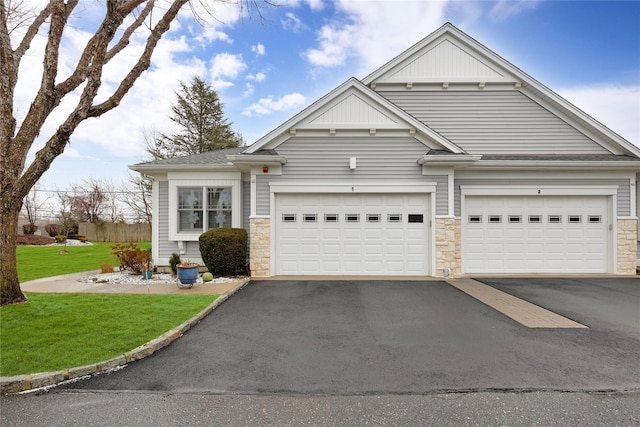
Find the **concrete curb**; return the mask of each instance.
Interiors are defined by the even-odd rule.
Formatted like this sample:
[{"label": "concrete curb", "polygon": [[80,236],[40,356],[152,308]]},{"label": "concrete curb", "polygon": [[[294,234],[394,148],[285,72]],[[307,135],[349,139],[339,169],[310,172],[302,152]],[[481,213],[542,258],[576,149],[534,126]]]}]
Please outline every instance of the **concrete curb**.
[{"label": "concrete curb", "polygon": [[163,348],[182,336],[186,332],[223,303],[231,296],[248,284],[250,280],[244,280],[227,292],[221,295],[212,303],[193,317],[157,338],[150,341],[137,348],[111,359],[93,364],[51,372],[12,376],[8,377],[0,377],[0,395],[15,394],[36,389],[53,386],[61,382],[114,369],[148,356]]}]

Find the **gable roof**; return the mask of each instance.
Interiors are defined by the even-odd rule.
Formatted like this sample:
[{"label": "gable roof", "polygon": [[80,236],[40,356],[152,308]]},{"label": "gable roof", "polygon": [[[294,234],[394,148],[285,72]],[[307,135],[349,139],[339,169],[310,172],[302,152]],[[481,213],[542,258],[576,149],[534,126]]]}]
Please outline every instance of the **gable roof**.
[{"label": "gable roof", "polygon": [[452,142],[366,86],[353,77],[248,147],[243,153],[250,154],[262,149],[274,149],[280,144],[294,135],[300,130],[304,131],[323,130],[334,132],[344,129],[358,129],[365,130],[375,133],[379,130],[401,131],[406,130],[406,135],[412,135],[430,148],[446,149],[454,153],[461,153],[465,151]]},{"label": "gable roof", "polygon": [[[408,85],[419,83],[438,83],[446,87],[451,83],[459,82],[474,83],[483,87],[490,84],[507,84],[526,92],[532,98],[614,154],[630,154],[640,158],[640,149],[517,67],[460,30],[450,23],[444,25],[363,79],[364,84],[374,88],[380,85],[402,83]],[[455,60],[443,61],[438,59],[446,56]]]}]

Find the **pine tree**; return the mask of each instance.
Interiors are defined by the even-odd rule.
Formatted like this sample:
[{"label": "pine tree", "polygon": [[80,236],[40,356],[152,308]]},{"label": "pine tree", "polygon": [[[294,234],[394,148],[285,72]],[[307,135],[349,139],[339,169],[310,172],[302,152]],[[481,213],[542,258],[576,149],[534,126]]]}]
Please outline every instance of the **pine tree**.
[{"label": "pine tree", "polygon": [[181,90],[176,93],[177,101],[172,107],[172,115],[169,119],[179,127],[175,134],[169,135],[158,133],[151,141],[147,141],[146,151],[156,160],[206,152],[220,149],[240,146],[243,142],[242,137],[231,129],[231,125],[224,116],[223,106],[216,91],[199,77],[195,77],[188,85],[180,81]]}]

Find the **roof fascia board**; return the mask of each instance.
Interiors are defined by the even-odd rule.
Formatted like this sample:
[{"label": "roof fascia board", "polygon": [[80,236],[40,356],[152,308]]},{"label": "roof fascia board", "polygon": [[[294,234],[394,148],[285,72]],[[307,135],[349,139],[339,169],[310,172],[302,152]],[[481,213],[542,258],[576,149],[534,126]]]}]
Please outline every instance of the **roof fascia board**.
[{"label": "roof fascia board", "polygon": [[[356,79],[352,77],[344,83],[271,132],[260,139],[250,146],[242,153],[249,154],[253,153],[273,141],[273,148],[280,144],[290,137],[289,130],[296,127],[296,124],[310,119],[325,107],[337,102],[337,100],[342,98],[351,90],[367,98],[374,103],[378,104],[411,127],[416,129],[418,133],[425,135],[428,139],[449,150],[455,153],[465,153],[462,149],[423,123],[396,106],[388,100],[366,86]],[[418,138],[423,144],[424,140]]]},{"label": "roof fascia board", "polygon": [[286,159],[284,156],[276,155],[254,155],[240,154],[238,155],[226,155],[227,159],[234,164],[239,163],[239,164],[258,165],[282,165],[286,164]]},{"label": "roof fascia board", "polygon": [[475,169],[520,169],[533,168],[541,170],[562,169],[560,170],[575,169],[614,169],[619,170],[623,169],[630,170],[640,170],[640,160],[636,161],[572,161],[568,160],[564,161],[538,160],[481,160],[469,167]]},{"label": "roof fascia board", "polygon": [[142,173],[148,174],[151,173],[162,173],[179,171],[183,171],[187,172],[192,171],[210,171],[214,172],[218,171],[222,172],[237,171],[239,170],[232,164],[223,165],[217,164],[182,164],[160,165],[150,165],[138,164],[136,165],[130,165],[129,169]]}]

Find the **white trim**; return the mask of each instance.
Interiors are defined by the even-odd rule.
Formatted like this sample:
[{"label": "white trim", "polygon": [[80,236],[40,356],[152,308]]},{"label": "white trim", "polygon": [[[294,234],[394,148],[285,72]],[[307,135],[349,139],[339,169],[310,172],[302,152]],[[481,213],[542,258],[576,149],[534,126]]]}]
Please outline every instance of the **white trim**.
[{"label": "white trim", "polygon": [[629,179],[630,183],[630,216],[633,217],[637,217],[637,195],[636,180],[634,176]]},{"label": "white trim", "polygon": [[213,187],[230,187],[232,190],[232,227],[237,228],[242,228],[242,187],[241,174],[236,172],[237,179],[170,179],[168,187],[169,195],[168,211],[169,231],[168,241],[198,241],[199,237],[205,230],[191,233],[179,232],[178,227],[177,209],[178,203],[178,187]]},{"label": "white trim", "polygon": [[[491,195],[508,196],[512,195],[523,196],[529,195],[536,196],[565,195],[565,196],[574,195],[604,195],[609,196],[616,195],[618,190],[618,185],[570,185],[564,186],[542,185],[538,186],[534,185],[516,185],[512,186],[504,185],[464,185],[460,186],[461,194],[461,199],[466,196],[473,195]],[[462,199],[461,201],[461,210],[462,208]]]},{"label": "white trim", "polygon": [[154,265],[162,265],[165,263],[160,261],[160,228],[159,224],[160,208],[160,188],[159,190],[160,181],[154,179],[152,183],[152,261]]},{"label": "white trim", "polygon": [[448,208],[447,212],[449,217],[453,217],[455,214],[455,208],[454,204],[455,198],[455,178],[454,171],[452,170],[447,173],[448,183]]},{"label": "white trim", "polygon": [[274,193],[351,193],[355,194],[360,193],[435,193],[437,183],[433,182],[419,183],[356,183],[352,184],[336,183],[312,183],[290,182],[269,182],[271,198],[270,202],[272,207],[274,203],[273,196]]}]

